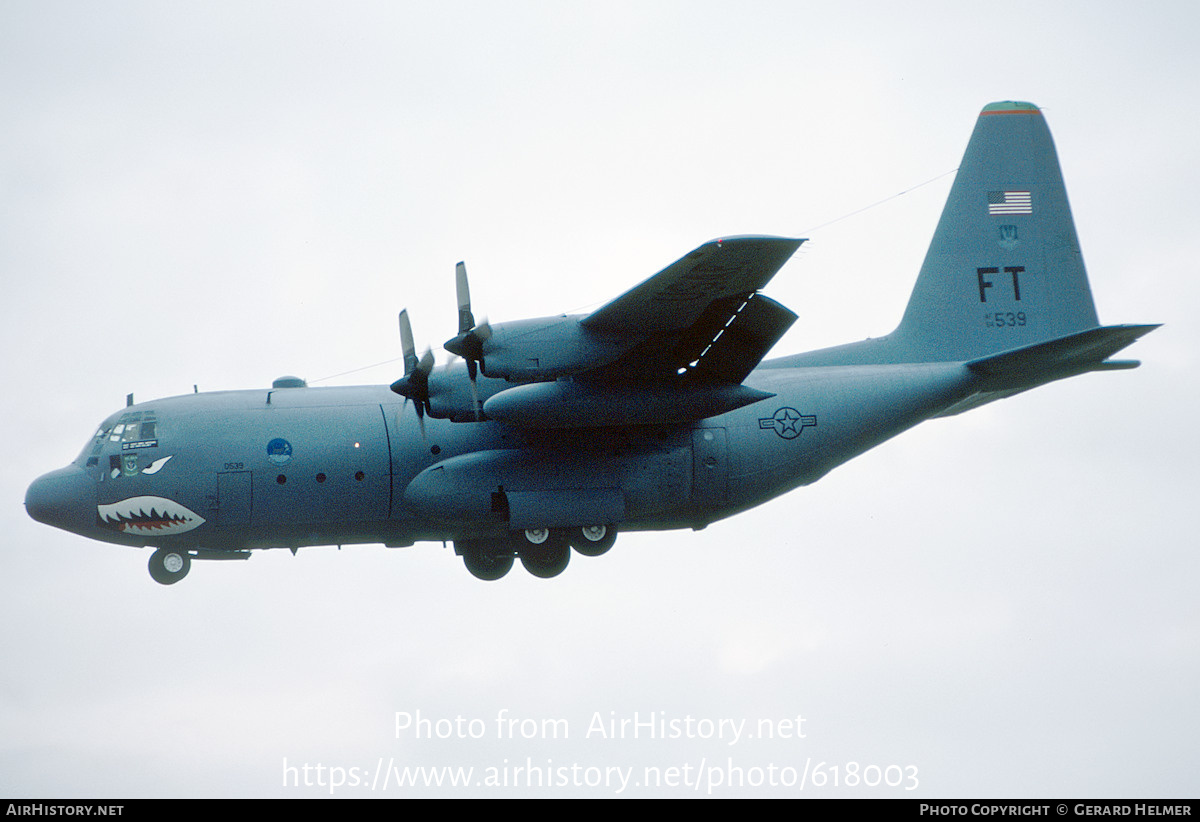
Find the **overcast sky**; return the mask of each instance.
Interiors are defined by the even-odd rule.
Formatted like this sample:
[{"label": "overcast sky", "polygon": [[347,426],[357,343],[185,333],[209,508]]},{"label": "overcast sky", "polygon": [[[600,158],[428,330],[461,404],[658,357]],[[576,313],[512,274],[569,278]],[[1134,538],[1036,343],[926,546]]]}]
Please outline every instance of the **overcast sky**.
[{"label": "overcast sky", "polygon": [[[617,795],[616,769],[741,772],[745,781],[810,771],[807,786],[714,787],[723,796],[1195,796],[1200,642],[1194,514],[1197,495],[1197,157],[1200,12],[1193,2],[827,3],[4,2],[0,7],[0,274],[4,283],[0,411],[11,448],[0,486],[0,796],[326,796],[337,773],[369,782],[379,765],[475,768],[470,788],[338,787],[334,796]],[[100,421],[125,402],[203,390],[262,387],[286,373],[323,385],[392,382],[400,363],[344,374],[400,355],[395,313],[408,307],[418,339],[439,343],[455,326],[453,264],[466,259],[477,313],[498,321],[587,309],[615,296],[706,240],[740,232],[811,237],[766,291],[800,315],[776,355],[888,333],[898,320],[980,107],[1007,98],[1040,104],[1057,143],[1102,322],[1167,324],[1125,353],[1146,363],[1135,371],[1081,377],[914,430],[838,469],[819,483],[700,532],[624,535],[604,558],[579,558],[550,582],[516,570],[498,584],[476,581],[441,544],[268,552],[243,563],[197,563],[183,583],[164,589],[146,575],[147,552],[89,541],[30,521],[22,504],[30,480],[73,459]],[[592,723],[635,717],[681,722],[685,739],[603,739]],[[395,720],[476,720],[481,739],[418,739]],[[528,764],[566,774],[566,787],[524,788]],[[850,773],[905,775],[898,787],[845,786]],[[623,795],[703,795],[708,789],[628,785]],[[533,738],[498,739],[500,714],[519,720]],[[510,787],[479,785],[491,767]]]}]

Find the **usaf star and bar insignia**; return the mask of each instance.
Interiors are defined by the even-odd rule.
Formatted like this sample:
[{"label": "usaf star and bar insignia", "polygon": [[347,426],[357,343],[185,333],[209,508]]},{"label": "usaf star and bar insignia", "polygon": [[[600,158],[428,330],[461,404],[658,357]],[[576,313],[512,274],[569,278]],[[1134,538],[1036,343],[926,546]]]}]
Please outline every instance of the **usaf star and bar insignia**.
[{"label": "usaf star and bar insignia", "polygon": [[813,427],[817,425],[816,415],[802,415],[796,409],[789,407],[783,407],[776,411],[772,417],[759,419],[759,429],[773,429],[778,436],[784,439],[793,439],[799,436],[805,427]]}]

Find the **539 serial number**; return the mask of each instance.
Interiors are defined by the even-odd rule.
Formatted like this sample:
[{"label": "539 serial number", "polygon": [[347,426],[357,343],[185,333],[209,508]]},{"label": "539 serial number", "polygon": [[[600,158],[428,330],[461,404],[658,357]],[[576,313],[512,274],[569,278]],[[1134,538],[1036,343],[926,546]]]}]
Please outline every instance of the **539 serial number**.
[{"label": "539 serial number", "polygon": [[989,312],[984,314],[984,320],[986,327],[1024,327],[1027,323],[1027,314],[1023,311],[1016,312]]}]

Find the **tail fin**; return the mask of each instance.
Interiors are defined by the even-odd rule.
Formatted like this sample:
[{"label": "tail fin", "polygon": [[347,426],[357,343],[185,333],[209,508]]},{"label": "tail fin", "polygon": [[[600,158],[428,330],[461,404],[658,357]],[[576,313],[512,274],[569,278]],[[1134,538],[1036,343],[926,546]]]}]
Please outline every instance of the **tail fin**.
[{"label": "tail fin", "polygon": [[1024,101],[988,104],[981,112],[904,315],[890,342],[909,360],[968,361],[1097,328],[1098,321],[1052,138],[1038,107]]},{"label": "tail fin", "polygon": [[962,362],[983,379],[981,392],[953,412],[1077,373],[1135,367],[1137,361],[1114,361],[1107,359],[1157,325],[1100,327],[1053,143],[1039,108],[1025,101],[988,104],[981,112],[900,325],[891,335],[786,357],[766,363],[766,367],[786,367],[937,362]]}]

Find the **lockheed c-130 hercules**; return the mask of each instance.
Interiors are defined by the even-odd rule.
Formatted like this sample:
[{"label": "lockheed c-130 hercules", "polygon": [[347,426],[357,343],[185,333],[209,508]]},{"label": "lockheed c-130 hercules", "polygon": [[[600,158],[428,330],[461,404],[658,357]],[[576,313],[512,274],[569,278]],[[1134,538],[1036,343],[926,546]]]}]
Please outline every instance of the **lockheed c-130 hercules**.
[{"label": "lockheed c-130 hercules", "polygon": [[517,559],[534,575],[551,578],[566,569],[571,551],[596,556],[610,548],[618,532],[703,527],[820,478],[835,467],[926,419],[956,414],[1055,380],[1091,372],[1135,367],[1137,361],[1109,359],[1155,325],[1099,325],[1052,139],[1037,106],[1006,101],[982,109],[900,325],[887,336],[763,362],[797,315],[760,292],[804,240],[762,236],[731,237],[708,242],[594,312],[491,325],[472,315],[464,266],[458,266],[459,329],[444,347],[464,361],[435,371],[431,351],[418,358],[406,312],[400,314],[404,375],[389,387],[308,387],[298,378],[281,378],[269,389],[201,393],[129,405],[106,420],[72,464],[34,480],[24,502],[34,519],[96,540],[157,549],[149,560],[151,577],[167,585],[184,578],[193,560],[245,559],[252,549],[369,543],[403,546],[419,541],[451,541],[471,573],[486,580],[502,577]]}]

